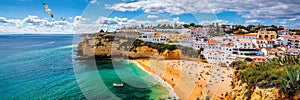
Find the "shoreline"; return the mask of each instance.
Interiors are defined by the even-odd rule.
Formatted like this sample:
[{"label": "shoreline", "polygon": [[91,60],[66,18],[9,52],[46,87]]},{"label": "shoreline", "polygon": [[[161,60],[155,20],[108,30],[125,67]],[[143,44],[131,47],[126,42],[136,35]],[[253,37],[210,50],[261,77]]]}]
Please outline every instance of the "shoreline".
[{"label": "shoreline", "polygon": [[160,82],[167,85],[171,92],[174,92],[179,98],[183,100],[200,99],[204,99],[208,97],[211,99],[220,99],[219,97],[231,90],[230,82],[231,78],[226,76],[233,73],[232,71],[223,67],[195,61],[177,60],[171,60],[137,59],[134,60],[125,60],[135,64],[150,75],[152,76]]},{"label": "shoreline", "polygon": [[190,60],[171,60],[149,59],[145,58],[143,59],[118,59],[121,60],[126,61],[135,65],[145,72],[160,83],[164,87],[170,92],[169,95],[177,99],[187,100],[200,99],[204,99],[208,98],[213,99],[222,99],[219,97],[223,97],[226,92],[230,92],[232,90],[231,85],[232,78],[231,77],[233,73],[232,68],[218,66],[203,62],[196,61]]},{"label": "shoreline", "polygon": [[149,74],[148,75],[152,76],[152,77],[160,83],[170,91],[170,95],[177,97],[175,98],[177,99],[181,99],[179,97],[175,92],[171,85],[167,82],[162,79],[162,78],[155,74],[146,70],[143,66],[144,65],[142,65],[136,61],[134,60],[125,60],[127,61],[134,64],[145,72]]}]

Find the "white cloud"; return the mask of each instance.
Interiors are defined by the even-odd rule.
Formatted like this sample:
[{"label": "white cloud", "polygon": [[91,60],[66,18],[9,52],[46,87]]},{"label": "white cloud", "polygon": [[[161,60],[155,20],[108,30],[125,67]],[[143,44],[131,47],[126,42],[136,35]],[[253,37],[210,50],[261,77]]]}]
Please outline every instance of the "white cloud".
[{"label": "white cloud", "polygon": [[245,24],[262,24],[264,22],[257,20],[247,20],[246,19]]},{"label": "white cloud", "polygon": [[106,29],[113,30],[120,27],[127,26],[140,26],[142,23],[145,26],[151,25],[164,24],[174,24],[176,22],[178,24],[182,24],[185,22],[181,22],[180,23],[179,18],[167,19],[159,19],[155,21],[144,20],[140,20],[124,18],[117,17],[109,18],[101,16],[97,19],[97,20],[92,23],[84,23],[78,24],[77,28],[77,32],[96,32],[100,30],[101,29]]},{"label": "white cloud", "polygon": [[73,20],[73,17],[67,17],[71,20]]},{"label": "white cloud", "polygon": [[91,0],[90,3],[92,4],[96,4],[97,2],[97,0]]},{"label": "white cloud", "polygon": [[257,0],[211,0],[205,1],[207,0],[139,0],[139,1],[127,3],[119,3],[111,5],[106,5],[106,9],[111,9],[119,11],[133,11],[142,10],[147,13],[167,13],[174,14],[195,13],[199,12],[210,13],[218,13],[224,11],[229,11],[238,12],[242,17],[249,18],[267,18],[288,19],[295,18],[299,19],[300,17],[300,5],[300,1],[298,0],[275,0],[271,1]]},{"label": "white cloud", "polygon": [[[211,9],[209,9],[210,7],[206,4],[205,0],[140,0],[140,1],[128,3],[120,3],[112,5],[106,5],[107,10],[108,9],[111,9],[119,11],[136,11],[140,9],[147,13],[161,13],[168,12],[166,13],[176,14],[191,13],[200,11],[203,12],[216,12]],[[202,5],[206,5],[207,6],[202,6]]]},{"label": "white cloud", "polygon": [[13,24],[21,24],[21,20],[15,19],[8,19],[4,17],[0,17],[0,23]]},{"label": "white cloud", "polygon": [[184,22],[180,22],[178,16],[177,18],[169,19],[160,19],[156,20],[156,24],[176,24],[174,23],[179,24],[184,24]]},{"label": "white cloud", "polygon": [[72,22],[64,21],[55,21],[51,20],[51,21],[44,19],[37,17],[39,16],[34,16],[30,15],[22,19],[8,19],[4,17],[0,17],[0,26],[2,27],[6,27],[1,30],[2,32],[13,33],[72,33],[75,31],[73,30],[76,23],[75,22],[77,21]]},{"label": "white cloud", "polygon": [[152,17],[152,19],[159,18],[158,16],[154,15],[148,15],[147,18],[151,19]]},{"label": "white cloud", "polygon": [[[109,18],[101,16],[99,18],[91,23],[84,23],[77,24],[76,28],[76,32],[83,33],[97,32],[98,31],[101,29],[110,29],[108,30],[112,31],[117,28],[125,26],[138,26],[142,24],[145,25],[151,25],[155,23],[150,21],[144,20],[139,20],[124,18],[115,17],[113,18]],[[81,18],[76,18],[79,19]],[[76,19],[75,17],[74,19]]]}]

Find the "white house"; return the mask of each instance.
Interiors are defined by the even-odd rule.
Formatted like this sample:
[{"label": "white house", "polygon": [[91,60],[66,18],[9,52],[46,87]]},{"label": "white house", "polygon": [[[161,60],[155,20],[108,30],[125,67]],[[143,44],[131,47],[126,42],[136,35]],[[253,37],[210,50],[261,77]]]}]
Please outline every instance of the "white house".
[{"label": "white house", "polygon": [[207,59],[208,63],[215,64],[227,63],[226,57],[227,59],[228,56],[229,55],[224,52],[217,50],[210,50],[212,51],[203,52],[204,57]]},{"label": "white house", "polygon": [[228,38],[234,41],[238,41],[239,39],[250,40],[256,39],[257,35],[257,33],[250,33],[248,34],[232,34],[228,36]]}]

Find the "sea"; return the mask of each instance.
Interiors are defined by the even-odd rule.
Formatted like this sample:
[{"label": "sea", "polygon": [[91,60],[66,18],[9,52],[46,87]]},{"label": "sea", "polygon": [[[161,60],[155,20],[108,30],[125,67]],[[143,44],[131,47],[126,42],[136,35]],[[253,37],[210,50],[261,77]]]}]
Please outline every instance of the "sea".
[{"label": "sea", "polygon": [[[136,65],[130,62],[123,60],[74,60],[76,57],[76,49],[78,42],[83,41],[79,35],[67,34],[2,34],[0,37],[0,99],[52,99],[81,99],[118,100],[143,100],[172,99],[174,98],[169,89]],[[122,83],[123,87],[117,87],[113,85],[115,83],[119,84]]]}]

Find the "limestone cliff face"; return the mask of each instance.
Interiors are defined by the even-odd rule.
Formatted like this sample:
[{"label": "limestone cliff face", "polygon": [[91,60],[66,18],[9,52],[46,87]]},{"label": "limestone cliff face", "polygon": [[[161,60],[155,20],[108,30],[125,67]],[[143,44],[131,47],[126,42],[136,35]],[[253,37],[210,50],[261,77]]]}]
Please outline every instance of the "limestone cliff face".
[{"label": "limestone cliff face", "polygon": [[[233,78],[233,89],[231,92],[227,93],[226,93],[225,97],[222,97],[226,100],[262,100],[299,100],[300,98],[300,93],[297,93],[293,96],[289,96],[284,92],[277,88],[262,88],[256,87],[252,89],[247,88],[248,85],[246,83],[242,83],[238,78],[240,77],[239,71],[235,71],[235,75]],[[251,98],[248,98],[249,97]]]},{"label": "limestone cliff face", "polygon": [[162,53],[162,56],[166,59],[178,59],[182,58],[181,54],[181,50],[177,49],[172,51],[166,50]]},{"label": "limestone cliff face", "polygon": [[[297,94],[293,96],[287,96],[289,95],[285,93],[276,88],[266,88],[264,89],[256,87],[253,91],[254,92],[249,92],[253,90],[246,89],[247,85],[247,84],[243,83],[245,84],[241,84],[235,87],[234,88],[230,93],[226,93],[225,100],[249,100],[247,99],[254,100],[299,100],[300,98],[300,93]],[[250,94],[247,94],[248,92],[251,93],[250,96],[250,98],[246,97]]]},{"label": "limestone cliff face", "polygon": [[[134,50],[129,52],[128,55],[132,58],[139,58],[152,57],[159,56],[159,54],[158,50],[151,48],[147,46],[140,46],[142,47],[138,47]],[[135,51],[137,52],[134,52]]]},{"label": "limestone cliff face", "polygon": [[195,60],[199,59],[197,58],[190,57],[186,55],[182,55],[182,51],[180,49],[170,50],[167,49],[162,52],[159,52],[159,50],[150,47],[145,45],[136,46],[132,45],[132,44],[134,40],[133,39],[117,38],[113,38],[115,39],[104,37],[99,37],[101,38],[88,39],[84,39],[84,41],[78,44],[78,55],[83,57],[84,58],[95,56],[97,58],[134,58],[152,58],[150,57],[165,59],[184,59]]}]

